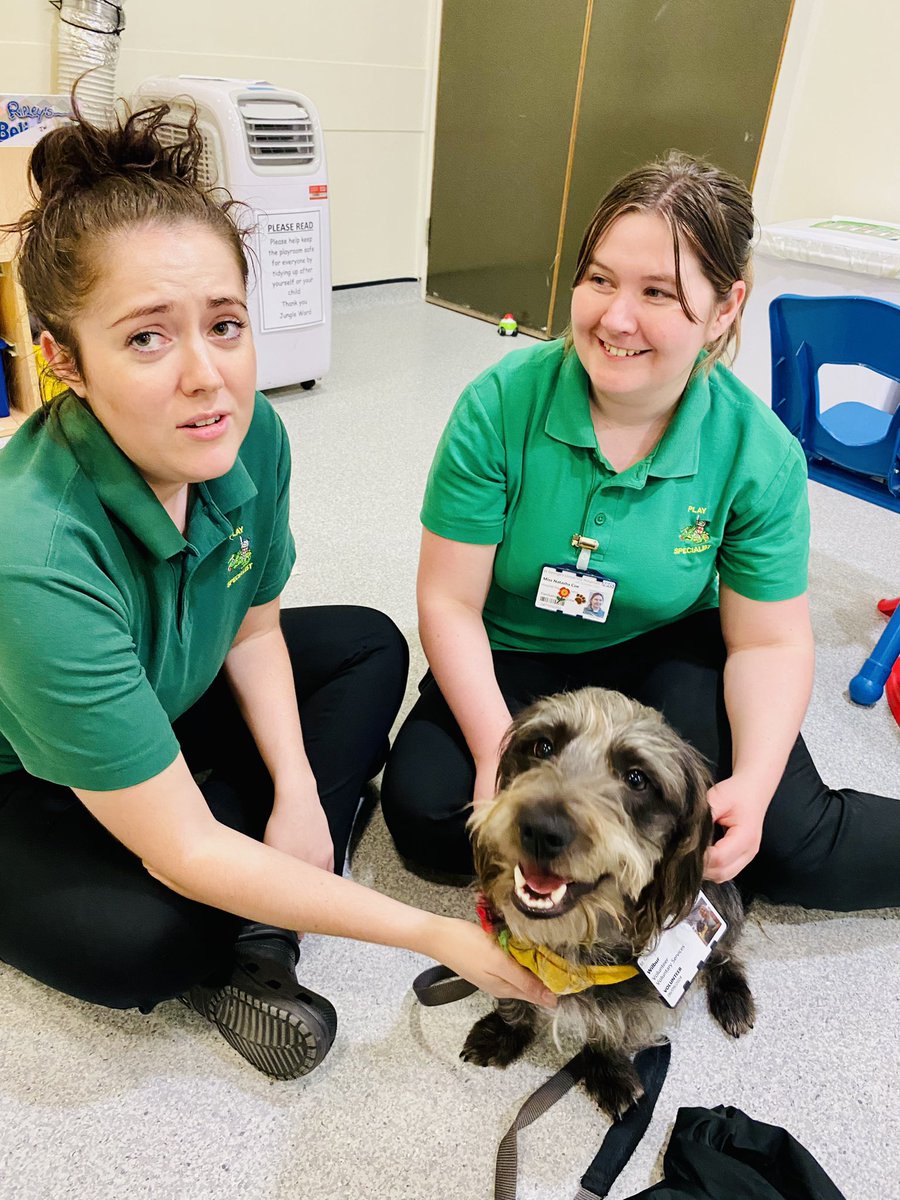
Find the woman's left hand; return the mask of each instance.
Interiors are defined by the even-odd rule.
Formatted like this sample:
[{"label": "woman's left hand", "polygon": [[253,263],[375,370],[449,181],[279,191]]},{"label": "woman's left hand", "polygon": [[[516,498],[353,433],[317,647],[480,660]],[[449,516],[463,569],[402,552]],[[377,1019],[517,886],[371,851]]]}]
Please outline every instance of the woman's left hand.
[{"label": "woman's left hand", "polygon": [[707,850],[704,877],[718,884],[732,879],[754,858],[759,849],[768,800],[761,799],[758,786],[735,775],[721,781],[708,792],[708,798],[715,823],[724,829],[726,834]]},{"label": "woman's left hand", "polygon": [[281,789],[276,789],[274,806],[265,831],[264,839],[265,844],[329,872],[334,869],[334,848],[326,816],[317,793],[304,790],[288,795]]}]

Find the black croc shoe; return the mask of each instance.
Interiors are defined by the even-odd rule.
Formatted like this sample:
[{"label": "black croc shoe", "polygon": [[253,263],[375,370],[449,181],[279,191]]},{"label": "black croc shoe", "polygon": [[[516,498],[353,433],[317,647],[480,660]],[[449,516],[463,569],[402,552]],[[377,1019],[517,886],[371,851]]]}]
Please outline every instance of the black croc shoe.
[{"label": "black croc shoe", "polygon": [[235,969],[228,983],[216,990],[196,985],[184,998],[189,1005],[213,1022],[232,1047],[261,1072],[280,1080],[294,1079],[309,1073],[322,1062],[333,1044],[337,1027],[337,1014],[329,1001],[299,984],[295,972],[298,950],[295,937],[283,931],[253,925],[237,940]]}]

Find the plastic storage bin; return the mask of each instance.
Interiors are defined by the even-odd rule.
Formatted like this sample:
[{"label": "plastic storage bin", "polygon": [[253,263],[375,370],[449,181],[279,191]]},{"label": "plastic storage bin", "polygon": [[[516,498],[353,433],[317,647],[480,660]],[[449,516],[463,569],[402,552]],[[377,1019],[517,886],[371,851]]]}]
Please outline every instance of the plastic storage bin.
[{"label": "plastic storage bin", "polygon": [[[807,218],[764,226],[754,256],[754,284],[743,316],[741,347],[733,372],[767,403],[771,403],[771,351],[768,309],[773,298],[786,293],[816,296],[849,295],[869,296],[900,304],[900,225],[838,216],[829,218]],[[892,412],[900,400],[900,388],[894,382],[854,366],[825,366],[820,371],[821,408],[852,398]]]}]

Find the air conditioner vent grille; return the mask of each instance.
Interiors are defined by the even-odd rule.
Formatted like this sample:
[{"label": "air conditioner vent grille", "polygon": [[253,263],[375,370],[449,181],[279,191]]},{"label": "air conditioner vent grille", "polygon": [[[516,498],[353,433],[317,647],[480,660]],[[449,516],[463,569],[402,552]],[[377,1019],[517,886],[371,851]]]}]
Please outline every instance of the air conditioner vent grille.
[{"label": "air conditioner vent grille", "polygon": [[238,103],[251,160],[256,165],[308,165],[316,161],[317,155],[315,125],[307,109],[295,101],[285,98],[244,97]]}]

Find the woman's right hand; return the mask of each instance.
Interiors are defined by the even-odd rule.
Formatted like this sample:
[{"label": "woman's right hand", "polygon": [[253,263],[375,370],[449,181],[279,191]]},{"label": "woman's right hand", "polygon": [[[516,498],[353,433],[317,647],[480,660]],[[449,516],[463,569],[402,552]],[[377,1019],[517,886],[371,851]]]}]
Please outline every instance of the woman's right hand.
[{"label": "woman's right hand", "polygon": [[537,977],[519,964],[501,948],[497,941],[473,922],[454,918],[438,917],[437,939],[428,951],[433,957],[482,990],[499,999],[509,998],[522,1000],[548,1008],[556,1007],[557,997],[543,985]]}]

